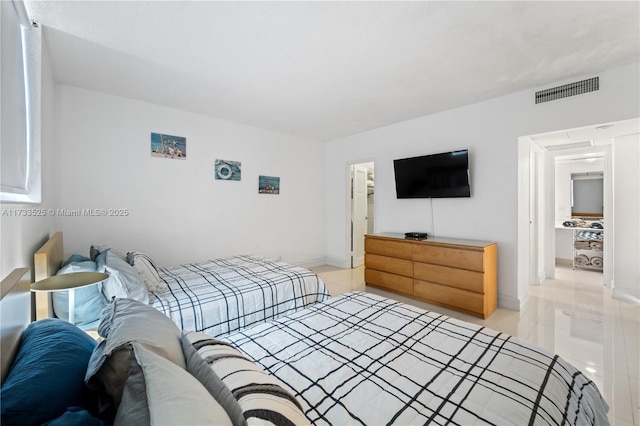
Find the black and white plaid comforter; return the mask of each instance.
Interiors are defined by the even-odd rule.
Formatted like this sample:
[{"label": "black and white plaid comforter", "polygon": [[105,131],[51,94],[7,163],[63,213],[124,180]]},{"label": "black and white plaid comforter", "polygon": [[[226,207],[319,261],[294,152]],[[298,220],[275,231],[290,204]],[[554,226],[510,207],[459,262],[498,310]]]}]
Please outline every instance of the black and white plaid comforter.
[{"label": "black and white plaid comforter", "polygon": [[229,341],[289,386],[302,405],[306,415],[312,423],[341,425],[354,424],[380,425],[399,424],[470,425],[474,424],[531,425],[606,425],[608,408],[594,383],[560,357],[511,336],[435,313],[426,311],[369,293],[348,293],[277,320],[226,336],[223,340]]},{"label": "black and white plaid comforter", "polygon": [[266,259],[254,256],[234,256],[232,257],[159,269],[160,278],[168,284],[170,290],[154,294],[153,306],[166,314],[183,330],[200,331],[212,336],[219,336],[276,318],[294,312],[317,302],[326,300],[329,296],[323,281],[312,271],[283,262]]}]

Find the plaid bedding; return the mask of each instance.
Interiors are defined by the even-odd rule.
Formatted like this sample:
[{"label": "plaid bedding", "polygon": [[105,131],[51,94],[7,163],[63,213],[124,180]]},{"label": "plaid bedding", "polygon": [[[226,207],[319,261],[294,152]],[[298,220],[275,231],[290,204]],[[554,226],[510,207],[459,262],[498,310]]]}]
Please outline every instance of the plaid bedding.
[{"label": "plaid bedding", "polygon": [[400,424],[469,425],[473,424],[530,425],[537,424],[606,425],[608,407],[594,383],[560,357],[511,336],[435,313],[426,311],[369,293],[348,293],[274,321],[224,337],[288,386],[301,403],[306,416],[315,424],[365,424],[369,425]]},{"label": "plaid bedding", "polygon": [[169,290],[161,292],[152,292],[154,299],[151,304],[172,319],[182,330],[193,331],[200,331],[212,336],[219,336],[276,318],[294,312],[317,302],[324,301],[329,297],[324,282],[312,271],[283,262],[266,259],[254,256],[234,256],[226,258],[159,269],[160,278],[168,284]]}]

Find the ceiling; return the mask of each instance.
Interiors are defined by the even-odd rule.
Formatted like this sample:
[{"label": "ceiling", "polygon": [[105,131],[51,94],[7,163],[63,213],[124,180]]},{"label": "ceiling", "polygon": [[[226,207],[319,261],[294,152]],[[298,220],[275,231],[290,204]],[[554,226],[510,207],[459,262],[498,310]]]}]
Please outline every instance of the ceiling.
[{"label": "ceiling", "polygon": [[320,141],[326,141],[522,90],[543,89],[548,85],[578,77],[589,77],[608,68],[640,61],[640,1],[547,2],[499,1],[352,2],[296,1],[287,2],[141,1],[24,1],[30,17],[41,25],[57,82],[218,117],[243,124]]},{"label": "ceiling", "polygon": [[595,147],[612,144],[614,139],[626,136],[640,134],[640,118],[632,119],[608,123],[604,123],[590,126],[536,135],[530,135],[529,138],[535,144],[548,151],[565,151],[591,147]]}]

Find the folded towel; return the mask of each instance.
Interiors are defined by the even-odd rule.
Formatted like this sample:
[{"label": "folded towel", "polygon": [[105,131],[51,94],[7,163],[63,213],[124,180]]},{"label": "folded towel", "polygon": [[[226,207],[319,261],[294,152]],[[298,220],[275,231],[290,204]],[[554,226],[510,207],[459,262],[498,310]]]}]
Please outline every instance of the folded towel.
[{"label": "folded towel", "polygon": [[576,256],[574,260],[575,264],[584,266],[589,264],[589,257],[584,254],[580,254]]},{"label": "folded towel", "polygon": [[603,250],[603,242],[601,241],[592,241],[590,242],[589,243],[590,249],[595,250]]},{"label": "folded towel", "polygon": [[591,241],[596,240],[602,240],[603,238],[603,234],[602,232],[594,231],[578,231],[575,236],[575,240],[587,240]]},{"label": "folded towel", "polygon": [[590,260],[591,265],[595,267],[602,268],[603,266],[603,258],[597,256],[593,256]]},{"label": "folded towel", "polygon": [[574,244],[574,248],[578,250],[587,250],[591,249],[591,247],[590,242],[586,241],[575,241]]},{"label": "folded towel", "polygon": [[563,226],[566,227],[581,227],[585,225],[585,223],[583,220],[579,219],[573,219],[571,220],[567,220],[563,222]]}]

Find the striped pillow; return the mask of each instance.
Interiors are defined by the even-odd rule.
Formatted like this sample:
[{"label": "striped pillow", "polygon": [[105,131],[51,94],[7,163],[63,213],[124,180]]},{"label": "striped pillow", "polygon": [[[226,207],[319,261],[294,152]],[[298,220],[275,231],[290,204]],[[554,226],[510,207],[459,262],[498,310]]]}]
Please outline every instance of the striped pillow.
[{"label": "striped pillow", "polygon": [[240,405],[248,425],[257,424],[290,425],[306,425],[311,424],[303,413],[301,405],[293,395],[286,389],[281,381],[268,373],[255,363],[247,358],[237,349],[228,343],[212,338],[202,333],[190,332],[185,335],[197,350],[200,355],[229,388]]},{"label": "striped pillow", "polygon": [[126,259],[129,264],[135,268],[142,278],[148,290],[155,292],[162,292],[168,290],[168,286],[160,277],[156,267],[152,259],[144,253],[138,252],[127,252]]}]

